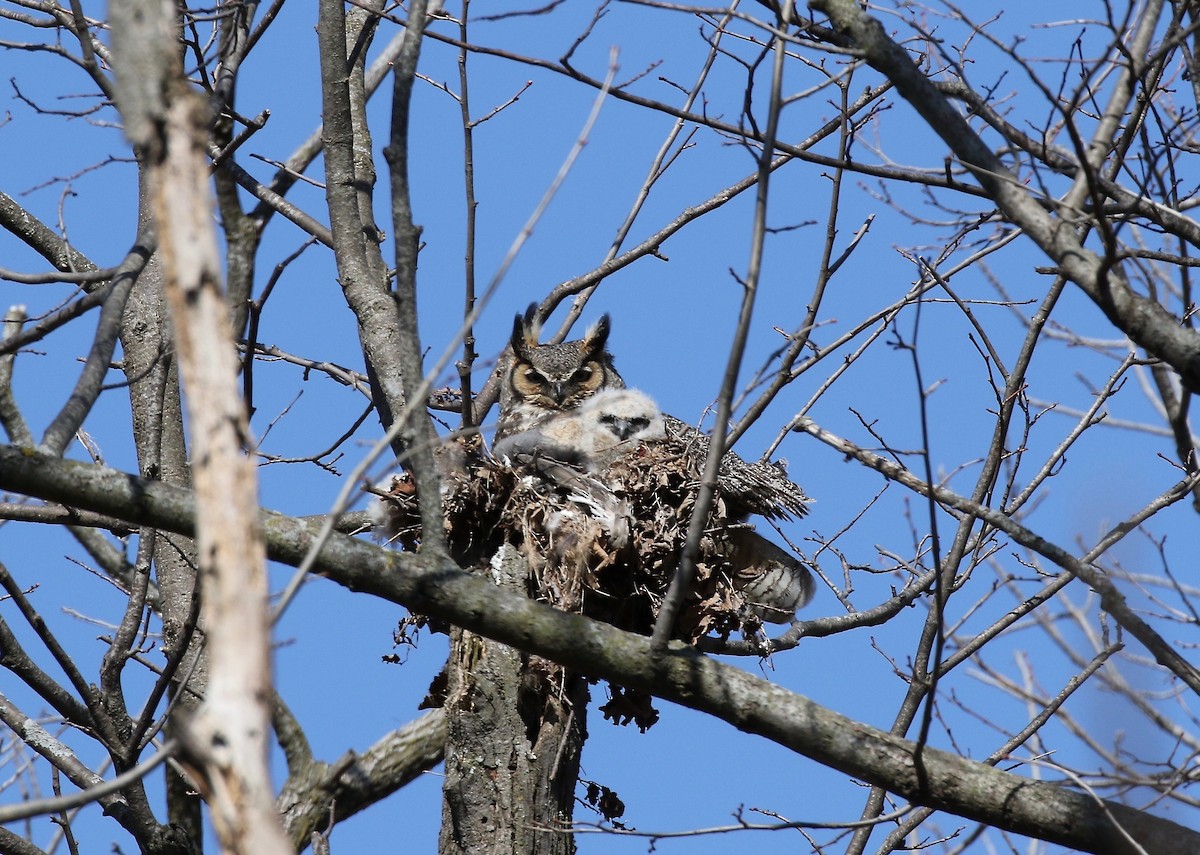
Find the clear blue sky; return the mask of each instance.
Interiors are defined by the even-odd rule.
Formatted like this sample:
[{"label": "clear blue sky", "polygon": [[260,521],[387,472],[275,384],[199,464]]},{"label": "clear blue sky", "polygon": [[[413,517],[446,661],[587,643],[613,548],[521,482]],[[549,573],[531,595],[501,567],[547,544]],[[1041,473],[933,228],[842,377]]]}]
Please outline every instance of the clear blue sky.
[{"label": "clear blue sky", "polygon": [[[663,720],[647,734],[612,727],[593,712],[582,775],[616,789],[627,806],[626,824],[661,831],[724,825],[740,806],[770,809],[789,819],[857,819],[866,791],[790,753],[704,716],[663,703]],[[682,419],[697,422],[716,395],[742,290],[728,271],[746,272],[752,197],[748,194],[664,243],[664,260],[646,258],[605,280],[583,318],[612,314],[611,349],[625,378]],[[278,628],[278,683],[323,760],[331,761],[407,722],[442,660],[445,639],[426,637],[402,666],[383,664],[401,610],[314,579]],[[560,282],[600,263],[673,119],[615,101],[607,103],[581,157],[476,329],[480,354],[492,359],[503,347],[513,314]],[[471,57],[471,109],[481,116],[534,81],[517,102],[475,130],[479,215],[478,280],[487,282],[577,138],[595,93],[556,75],[497,59]],[[82,172],[107,156],[128,156],[118,129],[36,114],[8,89],[0,133],[0,187],[51,225],[61,204],[70,239],[100,266],[118,263],[134,235],[133,166],[120,163]],[[431,84],[417,84],[411,149],[415,216],[425,229],[419,276],[422,332],[432,360],[460,325],[464,212],[458,104]],[[1031,519],[1040,532],[1068,547],[1133,512],[1179,476],[1155,454],[1172,454],[1166,439],[1098,430],[1083,440]],[[885,627],[802,643],[797,650],[745,667],[846,714],[887,729],[905,688],[881,649],[904,667],[925,611],[913,608]],[[926,387],[941,383],[929,400],[934,473],[969,491],[992,429],[986,369],[956,308],[934,302],[921,319],[920,352]],[[803,226],[771,235],[745,379],[801,319],[819,261],[831,185],[826,168],[794,161],[772,179],[771,227]],[[243,150],[242,165],[263,179],[272,173],[247,153],[282,160],[321,120],[312,4],[289,4],[241,71],[238,104],[244,116],[271,109],[269,124]],[[878,197],[873,179],[849,175],[839,216],[839,250],[868,215],[876,217],[869,234],[833,283],[815,341],[823,344],[905,293],[917,274],[896,248],[939,243],[949,229],[913,225]],[[23,583],[40,585],[35,600],[51,623],[94,668],[105,647],[92,639],[105,631],[59,608],[61,604],[103,622],[120,619],[121,596],[68,560],[82,550],[52,531],[0,525],[0,556]],[[620,45],[620,80],[663,60],[631,91],[677,101],[663,77],[688,86],[703,54],[694,17],[620,3],[574,57],[574,65],[602,78],[610,45]],[[283,275],[259,337],[288,351],[361,369],[353,319],[341,300],[331,253],[313,247]],[[921,447],[910,355],[881,342],[827,392],[811,414],[823,426],[867,446],[875,444],[851,407],[898,449]],[[262,445],[272,455],[306,454],[339,436],[365,404],[360,395],[291,366],[259,364],[254,426],[258,436],[290,405]],[[841,531],[884,486],[883,480],[804,436],[790,435],[778,451],[816,502],[811,516],[784,529],[793,542]],[[753,156],[730,140],[703,129],[654,190],[630,237],[629,246],[754,169]],[[440,776],[436,770],[375,809],[338,827],[332,839],[335,853],[389,850],[434,852],[440,815]],[[69,394],[89,330],[73,325],[17,359],[16,392],[37,435]],[[839,545],[852,564],[884,567],[879,550],[912,556],[912,526],[926,526],[924,503],[893,484]],[[473,25],[473,38],[519,53],[558,58],[591,16],[587,4],[569,4],[548,16]],[[1092,399],[1077,373],[1098,385],[1111,364],[1085,348],[1047,342],[1036,357],[1030,396],[1084,409]],[[873,162],[877,144],[896,162],[940,169],[945,150],[905,104],[892,98],[881,124],[862,129],[855,158]],[[330,506],[342,482],[315,467],[275,465],[260,468],[263,505],[289,513],[318,514]],[[83,75],[53,57],[7,51],[5,74],[44,106],[88,88]],[[135,469],[124,388],[106,391],[86,426],[112,467]],[[755,458],[783,424],[842,363],[836,355],[785,391],[739,448]],[[1035,248],[1018,245],[989,263],[1027,316],[1048,285]],[[660,852],[718,853],[754,846],[762,855],[808,850],[796,832],[661,842]],[[962,674],[953,686],[965,701],[1014,729],[1025,713],[1007,697]],[[1081,27],[1031,29],[1025,21],[1003,21],[998,32],[1028,36],[1026,56],[1062,55]],[[735,122],[742,85],[739,66],[723,61],[708,88],[710,113]],[[1003,739],[978,721],[944,704],[959,749],[982,757]],[[259,258],[260,283],[306,236],[277,216]],[[0,296],[41,315],[71,293],[67,287],[0,284]],[[1006,307],[975,307],[1009,361],[1023,331]],[[1072,293],[1060,313],[1078,334],[1116,338],[1098,312]],[[420,72],[457,87],[454,49],[428,41]],[[898,577],[855,573],[854,604],[862,610],[886,598]],[[1116,704],[1074,709],[1107,742],[1126,724]],[[1002,88],[1021,91],[1012,106],[1020,119],[1041,122],[1045,104],[1011,69]],[[1035,458],[1057,445],[1074,420],[1050,413],[1028,441]],[[95,810],[86,822],[89,852],[131,843]],[[1059,655],[1031,651],[1039,680],[1052,692],[1072,673]],[[806,101],[785,118],[784,132],[808,133],[833,93]],[[581,834],[581,853],[641,852],[647,842]],[[0,267],[43,270],[26,249],[0,234]],[[1132,382],[1111,407],[1123,419],[1153,418]],[[984,85],[1000,80],[1000,54],[981,47],[970,77]],[[979,273],[966,273],[953,283],[963,297],[994,301],[998,296]],[[368,421],[337,466],[346,473],[380,431]],[[384,145],[390,93],[382,91],[371,108],[376,147]],[[322,219],[323,193],[300,184],[289,199]],[[838,614],[843,607],[823,588],[803,616]],[[1132,566],[1155,557],[1148,541],[1133,539],[1120,555]],[[1011,673],[1020,637],[996,646],[993,665]],[[1095,11],[1097,3],[1055,4],[1058,20]],[[1187,536],[1170,530],[1169,553],[1182,563]],[[1009,544],[994,559],[1005,571],[1020,572]],[[0,18],[0,40],[24,38],[22,27]],[[842,568],[825,552],[821,567],[840,585]],[[391,231],[382,181],[377,194],[380,221]],[[786,82],[796,90],[816,79],[796,70]],[[892,187],[901,205],[919,205],[917,195]],[[279,589],[291,571],[282,567],[273,578]],[[911,312],[898,327],[911,340]],[[990,587],[984,566],[972,584]],[[384,23],[376,48],[395,31]],[[943,831],[965,824],[943,817]]]}]

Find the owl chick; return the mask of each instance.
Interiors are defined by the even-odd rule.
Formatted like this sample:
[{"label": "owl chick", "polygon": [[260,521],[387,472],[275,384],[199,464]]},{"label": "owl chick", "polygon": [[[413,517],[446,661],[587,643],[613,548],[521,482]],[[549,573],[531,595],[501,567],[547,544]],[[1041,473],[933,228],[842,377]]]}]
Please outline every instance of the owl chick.
[{"label": "owl chick", "polygon": [[[610,323],[605,315],[578,341],[541,346],[532,308],[515,319],[511,341],[512,355],[503,378],[500,415],[493,455],[540,477],[529,480],[540,494],[558,503],[544,522],[552,564],[581,568],[593,561],[601,540],[607,550],[624,548],[636,526],[657,520],[657,506],[635,518],[636,497],[646,495],[643,477],[661,463],[687,473],[702,465],[709,451],[710,437],[689,425],[664,413],[643,393],[626,388],[606,349]],[[721,516],[727,523],[712,535],[713,558],[724,564],[730,586],[747,612],[766,622],[788,623],[812,595],[815,583],[807,565],[754,531],[745,521],[752,515],[786,519],[804,515],[810,499],[788,476],[783,462],[746,461],[730,450],[721,456],[718,477]],[[630,461],[630,472],[609,467],[646,443],[654,443],[646,456]]]},{"label": "owl chick", "polygon": [[610,319],[606,314],[589,328],[582,339],[555,344],[538,344],[540,325],[534,317],[536,306],[532,304],[524,314],[516,316],[510,341],[512,353],[502,380],[498,423],[496,437],[502,439],[537,426],[561,412],[572,411],[601,389],[624,388],[624,381],[614,367],[611,355],[605,349],[610,329]]},{"label": "owl chick", "polygon": [[665,437],[665,426],[662,413],[651,398],[638,390],[609,388],[597,392],[582,402],[578,409],[551,416],[536,427],[504,438],[496,443],[494,452],[497,457],[515,462],[526,456],[545,458],[574,466],[589,472],[597,472],[606,468],[618,459],[644,442],[660,440]]}]

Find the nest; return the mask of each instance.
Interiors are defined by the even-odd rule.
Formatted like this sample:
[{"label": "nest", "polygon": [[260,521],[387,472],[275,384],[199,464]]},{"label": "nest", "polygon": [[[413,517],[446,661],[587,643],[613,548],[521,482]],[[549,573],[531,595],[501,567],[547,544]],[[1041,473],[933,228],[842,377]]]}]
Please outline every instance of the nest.
[{"label": "nest", "polygon": [[[455,455],[456,469],[444,476],[443,499],[446,539],[455,558],[464,566],[483,566],[504,542],[519,549],[530,565],[527,595],[567,612],[581,613],[637,633],[650,634],[682,553],[701,480],[704,455],[696,447],[698,431],[668,425],[667,439],[640,445],[604,469],[593,473],[533,452],[507,465],[477,452]],[[758,633],[762,627],[762,610],[749,601],[744,543],[749,512],[778,519],[802,514],[807,497],[775,463],[748,464],[730,453],[723,461],[718,491],[706,520],[694,582],[676,621],[675,636],[690,643],[703,636],[727,637],[731,632]],[[420,541],[420,526],[413,486],[407,475],[398,475],[371,510],[379,533],[406,550],[416,549]]]}]

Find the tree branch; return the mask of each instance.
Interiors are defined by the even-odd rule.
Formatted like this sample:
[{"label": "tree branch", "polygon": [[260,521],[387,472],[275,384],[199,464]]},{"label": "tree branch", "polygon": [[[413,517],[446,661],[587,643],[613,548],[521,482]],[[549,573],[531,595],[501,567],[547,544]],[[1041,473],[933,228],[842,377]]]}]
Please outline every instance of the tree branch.
[{"label": "tree branch", "polygon": [[355,116],[350,95],[351,62],[348,58],[346,12],[341,0],[321,0],[317,33],[320,51],[323,118],[322,134],[326,176],[325,188],[339,278],[347,303],[354,312],[380,421],[386,430],[404,408],[403,371],[398,356],[403,343],[394,299],[389,292],[372,211],[364,210],[362,181],[367,180],[356,165],[355,150],[357,137],[367,134],[367,128]]},{"label": "tree branch", "polygon": [[351,752],[333,764],[313,763],[289,779],[278,799],[286,830],[298,852],[318,827],[332,821],[336,823],[360,812],[402,788],[418,776],[441,762],[446,733],[446,716],[442,709],[430,711],[414,721],[384,736],[362,754]]},{"label": "tree branch", "polygon": [[132,248],[117,270],[103,303],[93,344],[83,370],[70,397],[44,434],[40,448],[59,454],[63,453],[83,423],[100,393],[109,370],[118,339],[125,305],[135,282],[153,251],[154,236],[147,228],[138,235]]},{"label": "tree branch", "polygon": [[837,29],[848,36],[868,63],[891,80],[901,94],[971,172],[1012,223],[1016,224],[1048,255],[1069,279],[1077,284],[1118,328],[1146,351],[1170,364],[1179,374],[1184,385],[1192,391],[1200,391],[1200,335],[1183,325],[1159,303],[1133,291],[1120,268],[1081,245],[1072,222],[1052,217],[990,149],[898,43],[892,40],[878,21],[864,13],[857,0],[810,0],[811,7],[827,13]]},{"label": "tree branch", "polygon": [[[711,659],[683,644],[672,644],[664,655],[652,655],[649,640],[576,615],[566,614],[420,554],[397,553],[338,534],[329,536],[316,561],[318,572],[353,591],[368,593],[527,651],[544,655],[590,676],[607,679],[710,714],[746,732],[757,734],[853,777],[875,784],[920,804],[1086,852],[1131,853],[1138,851],[1115,834],[1114,819],[1147,851],[1200,852],[1200,833],[1120,804],[1083,795],[1064,786],[1034,781],[926,746],[922,754],[929,788],[921,790],[912,762],[915,744],[855,721],[778,686]],[[190,535],[195,530],[195,499],[190,491],[108,469],[0,445],[0,488],[73,505]],[[317,525],[266,511],[261,515],[269,557],[295,566],[301,562],[318,531]]]},{"label": "tree branch", "polygon": [[224,852],[280,855],[291,851],[275,809],[267,759],[268,709],[271,681],[265,557],[258,515],[256,469],[245,450],[252,445],[237,382],[238,360],[233,343],[229,313],[221,288],[221,259],[212,222],[212,205],[207,154],[211,118],[208,101],[186,81],[176,44],[174,8],[148,0],[132,0],[111,9],[120,108],[127,135],[141,154],[154,226],[159,236],[164,286],[185,388],[193,440],[192,473],[196,491],[196,532],[210,668],[204,703],[178,734],[194,766]]},{"label": "tree branch", "polygon": [[[811,435],[844,454],[855,459],[924,496],[930,496],[940,503],[980,519],[1082,580],[1100,595],[1102,608],[1110,614],[1151,652],[1158,663],[1181,679],[1195,694],[1200,695],[1200,670],[1181,656],[1131,608],[1109,577],[1091,564],[1091,560],[1081,560],[1023,526],[1002,512],[973,501],[944,488],[930,485],[899,465],[874,454],[824,430],[807,420],[796,429]],[[1144,512],[1146,516],[1189,495],[1196,479],[1189,477],[1175,485]],[[1119,527],[1108,536],[1121,535],[1136,526],[1136,521]]]}]

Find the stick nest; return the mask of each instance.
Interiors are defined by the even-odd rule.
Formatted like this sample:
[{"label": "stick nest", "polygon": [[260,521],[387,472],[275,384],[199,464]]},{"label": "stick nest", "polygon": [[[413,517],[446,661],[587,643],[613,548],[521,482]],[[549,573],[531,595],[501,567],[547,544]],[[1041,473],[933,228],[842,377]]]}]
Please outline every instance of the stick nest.
[{"label": "stick nest", "polygon": [[[640,445],[605,469],[591,473],[535,453],[507,463],[483,455],[476,441],[451,441],[438,457],[454,463],[443,467],[443,505],[446,538],[455,557],[463,566],[483,568],[504,542],[518,548],[529,563],[528,595],[562,610],[584,614],[634,632],[650,634],[680,558],[699,488],[704,458],[695,429],[668,425],[667,439]],[[708,514],[697,563],[694,585],[684,602],[675,627],[676,637],[690,643],[703,636],[728,637],[734,630],[756,635],[763,625],[735,584],[739,572],[736,542],[748,513],[783,519],[803,514],[807,497],[776,463],[747,463],[732,453],[723,457],[716,497]],[[420,545],[420,525],[414,488],[407,473],[393,477],[371,512],[379,535],[409,551]]]}]

